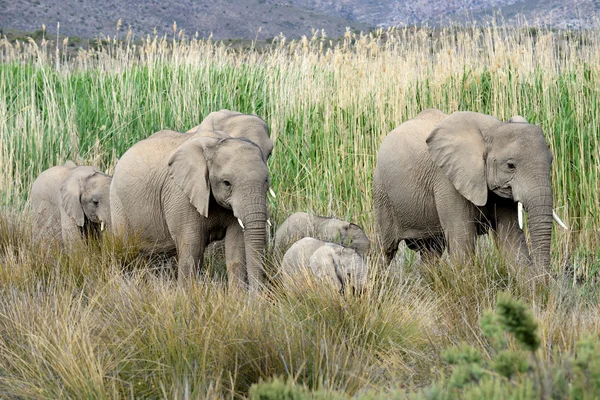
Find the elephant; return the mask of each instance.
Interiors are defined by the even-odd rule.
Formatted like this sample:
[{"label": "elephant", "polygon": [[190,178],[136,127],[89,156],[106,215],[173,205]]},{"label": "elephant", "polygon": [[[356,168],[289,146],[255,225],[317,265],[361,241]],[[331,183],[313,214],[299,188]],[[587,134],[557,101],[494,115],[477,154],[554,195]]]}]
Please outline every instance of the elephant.
[{"label": "elephant", "polygon": [[304,237],[292,245],[284,255],[281,265],[281,270],[286,278],[292,278],[302,271],[308,269],[317,277],[326,280],[341,292],[350,286],[356,291],[360,293],[365,286],[367,278],[367,265],[356,250],[336,243],[328,242],[310,237]]},{"label": "elephant", "polygon": [[267,217],[266,192],[269,188],[269,176],[263,153],[259,146],[244,138],[231,137],[225,132],[200,130],[193,134],[162,130],[135,144],[125,152],[116,165],[111,186],[111,200],[113,229],[117,235],[136,235],[148,250],[177,256],[179,283],[188,282],[203,260],[206,247],[210,242],[224,238],[229,288],[250,288],[253,292],[259,288],[263,280],[263,261],[266,244],[266,231]]},{"label": "elephant", "polygon": [[61,240],[66,246],[92,235],[97,236],[99,231],[110,230],[111,217],[109,191],[112,178],[92,166],[77,166],[73,161],[66,161],[64,165],[54,166],[44,171],[37,177],[32,186],[30,195],[34,216],[34,226],[37,233],[43,236]]},{"label": "elephant", "polygon": [[[257,115],[244,114],[240,112],[222,109],[218,111],[212,112],[205,117],[201,124],[188,130],[185,134],[192,135],[196,133],[200,130],[217,131],[225,132],[231,137],[244,138],[250,140],[260,147],[265,162],[267,162],[273,150],[274,146],[269,134],[269,130],[265,121]],[[222,259],[225,253],[223,240],[212,242],[206,249],[205,255]],[[274,191],[270,189],[271,196],[275,197]]]},{"label": "elephant", "polygon": [[256,144],[261,150],[263,155],[263,159],[267,162],[273,150],[274,145],[269,136],[269,130],[265,121],[261,118],[255,115],[250,115],[224,109],[218,111],[212,112],[197,126],[187,131],[186,134],[194,134],[201,130],[216,131],[224,132],[231,137],[240,138],[245,138]]},{"label": "elephant", "polygon": [[329,217],[316,216],[303,212],[296,212],[290,216],[280,225],[275,234],[274,239],[274,250],[282,254],[295,242],[304,237],[312,237],[326,241],[341,244],[353,248],[363,257],[369,249],[370,245],[369,240],[363,230],[356,224]]},{"label": "elephant", "polygon": [[[533,265],[537,271],[547,271],[550,261],[553,209],[551,182],[551,165],[553,157],[541,128],[516,115],[506,123],[492,116],[474,112],[458,112],[448,115],[436,109],[428,109],[402,124],[387,135],[380,148],[373,180],[374,209],[378,234],[388,264],[394,258],[399,242],[404,240],[410,249],[419,251],[425,257],[440,255],[447,246],[450,255],[463,260],[473,254],[477,236],[492,230],[497,246],[517,262]],[[528,212],[531,241],[531,255],[522,230],[522,206]]]}]

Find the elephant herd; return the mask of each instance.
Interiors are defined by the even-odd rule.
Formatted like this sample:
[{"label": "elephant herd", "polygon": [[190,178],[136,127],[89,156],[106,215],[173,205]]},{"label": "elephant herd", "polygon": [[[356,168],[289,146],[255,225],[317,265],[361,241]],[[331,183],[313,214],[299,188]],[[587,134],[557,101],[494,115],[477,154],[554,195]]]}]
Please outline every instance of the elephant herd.
[{"label": "elephant herd", "polygon": [[[266,198],[271,191],[267,162],[274,147],[267,125],[260,117],[227,110],[209,113],[200,125],[184,133],[162,130],[134,144],[120,158],[111,177],[92,167],[76,165],[70,161],[42,172],[33,184],[30,194],[37,234],[58,238],[66,247],[106,230],[119,237],[136,236],[148,251],[176,256],[179,282],[189,281],[202,263],[207,244],[224,239],[229,288],[258,289],[264,282],[264,256],[269,247],[267,232],[270,226]],[[440,256],[445,248],[451,256],[468,257],[473,253],[477,236],[492,231],[499,248],[516,261],[545,269],[549,268],[553,213],[550,174],[552,155],[540,128],[517,116],[505,123],[489,115],[470,112],[458,112],[448,115],[438,110],[428,109],[400,125],[385,138],[379,152],[373,180],[373,196],[378,240],[388,262],[392,261],[401,240],[425,257]],[[297,212],[277,228],[272,248],[283,257],[280,269],[288,275],[308,270],[342,290],[348,285],[360,289],[366,283],[367,269],[364,259],[369,250],[369,240],[361,228],[349,222]],[[528,249],[522,229],[522,208],[528,212],[532,247]]]}]

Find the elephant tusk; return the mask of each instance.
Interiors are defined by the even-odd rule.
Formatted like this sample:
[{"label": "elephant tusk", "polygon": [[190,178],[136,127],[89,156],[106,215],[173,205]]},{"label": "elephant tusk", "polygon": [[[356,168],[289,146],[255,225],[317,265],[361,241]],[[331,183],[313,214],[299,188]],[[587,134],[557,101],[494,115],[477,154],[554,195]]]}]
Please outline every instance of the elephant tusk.
[{"label": "elephant tusk", "polygon": [[242,229],[246,229],[245,228],[241,219],[238,218],[238,222]]},{"label": "elephant tusk", "polygon": [[101,221],[101,223],[100,230],[103,231],[104,231],[104,227],[105,227],[104,221]]},{"label": "elephant tusk", "polygon": [[518,218],[519,228],[522,229],[523,229],[523,204],[520,202],[518,202]]},{"label": "elephant tusk", "polygon": [[566,230],[568,230],[568,228],[566,224],[560,219],[554,210],[553,210],[552,214],[554,219],[560,226]]},{"label": "elephant tusk", "polygon": [[270,219],[267,219],[267,223],[270,228],[272,225]]},{"label": "elephant tusk", "polygon": [[269,192],[274,199],[276,199],[276,195],[273,189],[271,188],[269,188]]}]

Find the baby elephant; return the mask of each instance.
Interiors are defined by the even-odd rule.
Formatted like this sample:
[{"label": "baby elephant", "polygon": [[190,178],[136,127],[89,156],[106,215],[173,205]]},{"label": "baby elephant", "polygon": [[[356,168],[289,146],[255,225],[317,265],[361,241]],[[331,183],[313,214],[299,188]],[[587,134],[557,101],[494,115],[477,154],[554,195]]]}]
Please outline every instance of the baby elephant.
[{"label": "baby elephant", "polygon": [[327,281],[341,292],[350,285],[356,292],[360,293],[366,284],[367,276],[367,265],[362,258],[354,249],[334,243],[322,241],[311,237],[306,237],[293,244],[285,254],[282,261],[281,270],[287,277],[291,277],[308,268],[316,276]]},{"label": "baby elephant", "polygon": [[313,237],[324,241],[341,244],[353,248],[359,255],[364,256],[368,250],[370,245],[369,241],[365,233],[358,225],[334,218],[311,215],[304,212],[296,212],[286,219],[276,231],[274,241],[274,249],[276,252],[283,253],[294,243],[300,239],[306,237]]},{"label": "baby elephant", "polygon": [[41,173],[33,184],[30,194],[34,215],[34,226],[37,233],[49,237],[62,240],[65,245],[86,237],[91,234],[96,235],[101,231],[109,227],[110,222],[109,189],[112,178],[93,167],[87,166],[78,166],[71,161],[67,161],[64,165],[56,166],[48,169]]}]

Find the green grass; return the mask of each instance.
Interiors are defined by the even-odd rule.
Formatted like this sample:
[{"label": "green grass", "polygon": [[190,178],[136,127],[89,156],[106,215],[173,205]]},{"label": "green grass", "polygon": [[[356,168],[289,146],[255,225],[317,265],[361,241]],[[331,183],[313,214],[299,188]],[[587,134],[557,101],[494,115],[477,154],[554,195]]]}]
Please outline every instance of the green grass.
[{"label": "green grass", "polygon": [[[600,263],[600,181],[598,89],[600,85],[600,30],[578,33],[520,29],[491,25],[482,29],[431,31],[410,29],[363,35],[350,34],[333,44],[321,36],[290,42],[278,37],[267,50],[240,52],[212,41],[148,39],[140,44],[106,43],[67,58],[62,45],[0,42],[0,392],[0,397],[47,398],[184,397],[199,398],[246,397],[252,385],[278,376],[311,392],[353,396],[390,397],[446,391],[451,368],[440,357],[445,348],[465,342],[481,352],[484,362],[494,356],[479,326],[483,310],[494,307],[498,291],[505,291],[532,306],[542,345],[537,352],[548,378],[574,356],[578,339],[600,329],[596,273]],[[354,221],[376,242],[370,184],[379,145],[389,131],[427,107],[485,112],[505,120],[518,113],[543,128],[554,155],[553,186],[556,210],[572,231],[555,230],[551,271],[554,277],[548,284],[529,279],[528,272],[509,264],[483,238],[474,262],[458,266],[443,259],[427,265],[406,250],[392,268],[382,265],[377,245],[370,259],[370,284],[361,297],[324,292],[310,279],[291,291],[275,284],[261,296],[252,298],[227,293],[220,264],[212,259],[205,275],[191,287],[180,288],[159,262],[137,256],[134,249],[109,240],[66,254],[57,244],[32,242],[27,197],[32,182],[42,170],[70,159],[111,173],[119,156],[134,143],[161,129],[185,130],[197,125],[208,113],[223,108],[258,114],[267,121],[276,146],[268,165],[278,200],[270,200],[271,220],[279,224],[292,212],[302,210]],[[502,382],[494,381],[471,390],[513,390]]]}]

